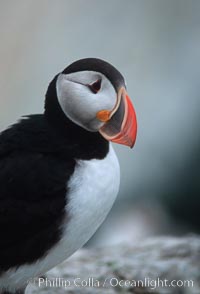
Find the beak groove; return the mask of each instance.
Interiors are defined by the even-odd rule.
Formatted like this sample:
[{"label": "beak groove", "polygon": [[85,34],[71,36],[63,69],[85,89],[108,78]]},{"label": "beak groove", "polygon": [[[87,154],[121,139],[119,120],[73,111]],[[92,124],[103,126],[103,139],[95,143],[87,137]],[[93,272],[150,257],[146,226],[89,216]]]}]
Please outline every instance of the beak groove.
[{"label": "beak groove", "polygon": [[119,90],[118,95],[118,97],[116,105],[113,110],[110,114],[110,119],[101,127],[100,132],[103,137],[108,140],[116,143],[121,144],[128,146],[132,148],[134,146],[136,138],[137,132],[137,123],[136,114],[132,103],[124,87],[123,87]]}]

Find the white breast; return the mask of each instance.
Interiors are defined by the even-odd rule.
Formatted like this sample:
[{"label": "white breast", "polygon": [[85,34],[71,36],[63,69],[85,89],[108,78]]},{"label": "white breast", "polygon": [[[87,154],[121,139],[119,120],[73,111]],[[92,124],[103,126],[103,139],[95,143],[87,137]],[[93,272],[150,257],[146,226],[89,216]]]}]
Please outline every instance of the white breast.
[{"label": "white breast", "polygon": [[117,195],[119,188],[120,175],[119,170],[119,164],[113,149],[111,147],[109,153],[105,159],[103,160],[79,161],[74,174],[69,183],[70,190],[69,199],[69,203],[67,207],[71,218],[66,230],[66,234],[68,241],[68,249],[71,253],[83,245],[94,233],[104,220],[111,208]]},{"label": "white breast", "polygon": [[110,150],[107,156],[102,160],[97,160],[95,159],[87,161],[78,161],[76,166],[75,171],[68,184],[69,191],[67,196],[68,198],[68,203],[66,207],[68,217],[63,226],[63,235],[61,239],[49,252],[46,257],[42,258],[33,264],[20,266],[17,270],[13,268],[0,277],[0,287],[8,287],[11,291],[24,285],[29,279],[42,274],[61,262],[74,253],[78,249],[84,245],[95,232],[104,220],[111,208],[118,193],[120,180],[120,173],[118,161],[112,146],[110,144]]}]

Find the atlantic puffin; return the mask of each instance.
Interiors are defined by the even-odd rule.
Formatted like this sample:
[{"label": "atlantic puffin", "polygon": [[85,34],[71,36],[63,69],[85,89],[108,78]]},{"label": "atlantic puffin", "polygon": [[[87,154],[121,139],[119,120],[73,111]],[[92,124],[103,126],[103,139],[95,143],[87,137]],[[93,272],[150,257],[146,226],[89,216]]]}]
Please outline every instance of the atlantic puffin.
[{"label": "atlantic puffin", "polygon": [[118,193],[120,178],[119,164],[115,153],[109,141],[133,147],[136,139],[137,125],[135,110],[127,93],[125,81],[122,75],[117,69],[107,62],[96,58],[86,58],[74,62],[53,78],[48,87],[45,98],[45,105],[43,114],[28,115],[2,132],[0,136],[0,277],[0,294],[23,293],[28,281],[33,278],[41,275],[66,259],[87,242],[104,220],[111,208]]}]

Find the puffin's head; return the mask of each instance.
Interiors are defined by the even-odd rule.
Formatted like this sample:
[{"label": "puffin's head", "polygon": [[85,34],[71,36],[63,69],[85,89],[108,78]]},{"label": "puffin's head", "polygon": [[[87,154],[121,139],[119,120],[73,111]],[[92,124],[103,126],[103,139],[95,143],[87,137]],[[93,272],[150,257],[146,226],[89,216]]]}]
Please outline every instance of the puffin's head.
[{"label": "puffin's head", "polygon": [[[102,60],[94,58],[87,58],[76,61],[69,66],[62,72],[55,77],[53,81],[56,92],[58,103],[66,117],[76,124],[90,132],[95,132],[99,131],[102,136],[107,140],[133,147],[136,138],[137,124],[135,112],[130,99],[127,93],[124,78],[118,70],[108,63]],[[48,92],[52,85],[50,83],[46,98],[46,107],[47,109]]]}]

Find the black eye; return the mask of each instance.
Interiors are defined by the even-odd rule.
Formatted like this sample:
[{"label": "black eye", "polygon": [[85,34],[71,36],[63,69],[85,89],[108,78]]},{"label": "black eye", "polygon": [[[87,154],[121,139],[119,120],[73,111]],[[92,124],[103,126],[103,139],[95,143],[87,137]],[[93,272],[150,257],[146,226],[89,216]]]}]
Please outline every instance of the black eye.
[{"label": "black eye", "polygon": [[97,93],[98,93],[101,88],[101,79],[99,79],[93,83],[89,85],[88,86],[92,92],[96,94]]}]

